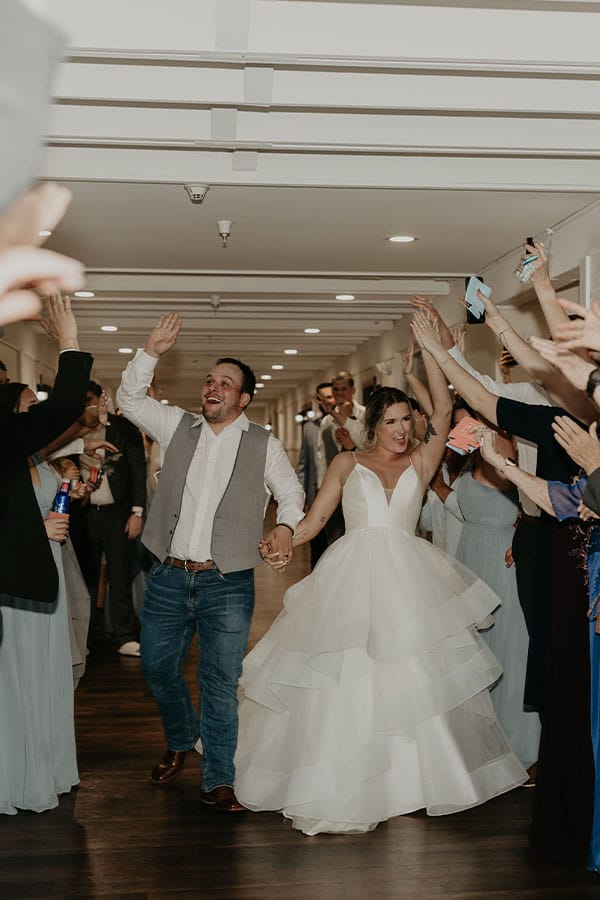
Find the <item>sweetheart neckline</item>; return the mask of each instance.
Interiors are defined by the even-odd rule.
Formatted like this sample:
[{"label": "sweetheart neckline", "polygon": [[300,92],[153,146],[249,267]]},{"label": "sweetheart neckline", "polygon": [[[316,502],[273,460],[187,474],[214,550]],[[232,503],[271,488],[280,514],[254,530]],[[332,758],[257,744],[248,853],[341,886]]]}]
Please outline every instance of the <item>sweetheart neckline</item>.
[{"label": "sweetheart neckline", "polygon": [[399,475],[393,488],[386,488],[378,474],[372,469],[366,466],[355,459],[355,466],[353,472],[358,466],[371,473],[376,478],[384,493],[390,489],[392,492],[388,506],[390,505],[399,483],[405,474],[411,469],[415,471],[413,463],[411,461],[408,467]]}]

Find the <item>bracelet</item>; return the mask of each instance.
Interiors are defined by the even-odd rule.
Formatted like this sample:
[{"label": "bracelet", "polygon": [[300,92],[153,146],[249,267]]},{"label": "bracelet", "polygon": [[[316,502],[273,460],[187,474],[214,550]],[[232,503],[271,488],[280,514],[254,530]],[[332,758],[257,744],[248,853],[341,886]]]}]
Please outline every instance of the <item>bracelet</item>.
[{"label": "bracelet", "polygon": [[282,526],[288,528],[292,534],[293,536],[295,532],[295,529],[291,526],[288,524],[283,522],[278,524],[276,527],[278,527]]}]

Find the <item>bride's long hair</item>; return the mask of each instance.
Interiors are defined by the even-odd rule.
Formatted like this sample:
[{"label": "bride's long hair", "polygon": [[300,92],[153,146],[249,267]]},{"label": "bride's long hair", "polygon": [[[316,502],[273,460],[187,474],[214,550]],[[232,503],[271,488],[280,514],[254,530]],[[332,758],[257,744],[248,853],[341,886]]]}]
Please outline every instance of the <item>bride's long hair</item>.
[{"label": "bride's long hair", "polygon": [[378,386],[372,393],[366,405],[364,417],[365,450],[371,450],[376,446],[377,438],[376,433],[388,407],[398,403],[406,403],[410,413],[411,422],[414,429],[414,419],[413,410],[408,397],[404,392],[394,387],[386,386]]}]

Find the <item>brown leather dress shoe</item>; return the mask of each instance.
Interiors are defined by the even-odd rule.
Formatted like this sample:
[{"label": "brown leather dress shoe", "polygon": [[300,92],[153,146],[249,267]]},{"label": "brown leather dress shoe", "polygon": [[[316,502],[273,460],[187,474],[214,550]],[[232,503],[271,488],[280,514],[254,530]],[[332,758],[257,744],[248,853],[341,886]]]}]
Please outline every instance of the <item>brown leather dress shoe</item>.
[{"label": "brown leather dress shoe", "polygon": [[224,785],[220,785],[208,793],[201,790],[201,800],[204,804],[212,806],[219,812],[232,813],[241,813],[246,812],[246,808],[237,800],[232,787]]},{"label": "brown leather dress shoe", "polygon": [[151,772],[149,778],[152,783],[157,784],[164,784],[177,776],[183,768],[185,763],[186,751],[173,751],[168,748],[164,755]]}]

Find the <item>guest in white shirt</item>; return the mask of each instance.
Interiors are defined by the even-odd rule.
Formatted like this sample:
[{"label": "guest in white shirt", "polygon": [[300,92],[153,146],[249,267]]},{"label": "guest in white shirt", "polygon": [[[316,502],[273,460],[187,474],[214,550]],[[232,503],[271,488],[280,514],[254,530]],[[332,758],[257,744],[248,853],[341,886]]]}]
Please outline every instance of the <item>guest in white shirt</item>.
[{"label": "guest in white shirt", "polygon": [[[142,618],[141,651],[143,671],[159,705],[168,745],[167,752],[151,772],[151,781],[162,785],[180,772],[187,751],[202,741],[202,801],[221,811],[231,813],[243,811],[233,792],[235,770],[233,761],[237,740],[237,687],[254,605],[253,568],[261,562],[259,551],[266,507],[272,494],[278,505],[277,524],[262,545],[272,558],[291,559],[294,528],[303,515],[304,495],[281,443],[264,429],[248,421],[244,412],[254,394],[255,378],[250,368],[238,360],[223,357],[214,365],[201,389],[201,415],[192,415],[179,408],[162,404],[147,395],[158,359],[174,345],[182,322],[176,313],[161,317],[146,345],[127,366],[118,393],[118,402],[124,415],[160,444],[162,468],[142,539],[157,560],[150,572]],[[189,644],[197,631],[200,651],[198,682],[201,694],[200,715],[194,709],[182,671]]]}]

